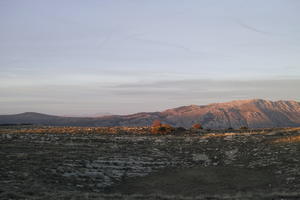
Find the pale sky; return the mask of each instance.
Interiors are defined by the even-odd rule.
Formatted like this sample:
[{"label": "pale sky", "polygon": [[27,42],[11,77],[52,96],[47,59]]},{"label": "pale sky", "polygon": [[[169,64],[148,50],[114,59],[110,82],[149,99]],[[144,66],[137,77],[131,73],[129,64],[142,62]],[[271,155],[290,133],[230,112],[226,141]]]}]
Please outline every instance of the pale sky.
[{"label": "pale sky", "polygon": [[194,104],[199,105],[241,99],[262,98],[272,100],[300,100],[300,0],[184,0],[44,0],[0,0],[0,114],[10,114],[30,111],[62,115],[73,115],[102,113],[125,114],[143,111],[159,111],[178,106]]}]

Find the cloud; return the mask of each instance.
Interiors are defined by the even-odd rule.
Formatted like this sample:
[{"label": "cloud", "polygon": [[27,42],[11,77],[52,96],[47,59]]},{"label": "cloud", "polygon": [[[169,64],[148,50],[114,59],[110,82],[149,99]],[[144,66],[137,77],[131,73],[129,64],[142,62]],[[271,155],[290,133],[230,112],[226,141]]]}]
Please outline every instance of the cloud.
[{"label": "cloud", "polygon": [[214,80],[205,79],[201,80],[188,80],[166,81],[160,81],[149,83],[123,84],[123,85],[114,86],[111,90],[115,95],[132,96],[143,96],[141,95],[151,96],[155,98],[164,97],[169,97],[171,98],[192,100],[199,99],[199,103],[205,99],[217,98],[223,101],[230,100],[238,97],[249,98],[257,98],[284,99],[289,98],[296,99],[300,99],[300,95],[297,92],[300,88],[296,86],[300,84],[300,79],[260,80]]},{"label": "cloud", "polygon": [[257,33],[265,35],[270,35],[268,36],[272,35],[272,33],[264,31],[265,30],[261,30],[253,26],[251,26],[239,20],[234,20],[237,24],[244,28]]},{"label": "cloud", "polygon": [[300,79],[237,80],[220,80],[200,79],[198,80],[177,80],[140,82],[115,85],[89,84],[83,85],[39,86],[19,86],[13,89],[4,87],[0,88],[0,94],[6,98],[0,100],[0,108],[2,113],[17,113],[27,111],[43,112],[53,114],[73,114],[103,112],[107,112],[119,114],[125,114],[146,111],[159,111],[178,106],[194,104],[201,105],[218,102],[222,102],[240,99],[247,99],[260,98],[274,100],[293,100],[300,101],[299,87],[300,83]]}]

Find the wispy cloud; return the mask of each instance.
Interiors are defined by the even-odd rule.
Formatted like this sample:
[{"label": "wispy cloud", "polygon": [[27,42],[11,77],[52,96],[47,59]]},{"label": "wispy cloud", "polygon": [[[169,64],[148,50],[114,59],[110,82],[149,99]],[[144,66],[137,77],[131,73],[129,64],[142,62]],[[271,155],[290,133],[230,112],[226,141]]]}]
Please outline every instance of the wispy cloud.
[{"label": "wispy cloud", "polygon": [[77,114],[91,112],[91,113],[100,112],[109,112],[119,114],[133,113],[143,111],[157,111],[179,106],[194,104],[202,105],[210,103],[227,101],[239,99],[246,99],[261,98],[265,99],[278,100],[282,99],[287,100],[295,100],[300,101],[299,89],[300,79],[287,79],[251,80],[217,80],[201,79],[197,80],[174,80],[166,81],[140,82],[115,85],[91,84],[84,85],[38,86],[20,86],[13,88],[0,87],[0,94],[6,98],[0,100],[1,113],[16,113],[26,111],[33,111],[50,113],[55,114]]},{"label": "wispy cloud", "polygon": [[233,21],[238,24],[240,26],[251,31],[261,34],[266,35],[273,35],[273,33],[262,30],[254,26],[252,26],[248,24],[243,22],[243,21],[236,19]]},{"label": "wispy cloud", "polygon": [[133,40],[138,41],[152,45],[155,45],[167,47],[174,49],[180,49],[189,53],[193,52],[190,48],[184,45],[177,43],[160,40],[152,39],[147,38],[147,34],[145,33],[137,33],[135,34],[131,34],[125,37],[123,40]]}]

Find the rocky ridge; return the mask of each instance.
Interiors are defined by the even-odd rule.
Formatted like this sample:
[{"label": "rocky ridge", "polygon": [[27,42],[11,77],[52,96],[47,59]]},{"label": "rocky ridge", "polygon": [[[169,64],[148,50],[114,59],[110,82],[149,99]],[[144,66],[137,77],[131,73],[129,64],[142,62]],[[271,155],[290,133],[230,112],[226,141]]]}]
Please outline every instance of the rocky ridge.
[{"label": "rocky ridge", "polygon": [[147,112],[128,115],[115,115],[100,117],[65,117],[46,115],[38,113],[25,113],[14,115],[0,115],[0,124],[7,123],[30,123],[40,125],[65,126],[104,126],[108,127],[119,126],[149,126],[156,119],[176,127],[181,127],[190,128],[193,124],[198,123],[202,124],[206,128],[216,129],[237,128],[244,126],[251,128],[293,127],[300,126],[300,103],[295,101],[273,101],[258,99],[254,99],[252,100],[245,100],[233,101],[225,103],[217,103],[206,105],[196,105],[184,106],[167,110],[160,112]]}]

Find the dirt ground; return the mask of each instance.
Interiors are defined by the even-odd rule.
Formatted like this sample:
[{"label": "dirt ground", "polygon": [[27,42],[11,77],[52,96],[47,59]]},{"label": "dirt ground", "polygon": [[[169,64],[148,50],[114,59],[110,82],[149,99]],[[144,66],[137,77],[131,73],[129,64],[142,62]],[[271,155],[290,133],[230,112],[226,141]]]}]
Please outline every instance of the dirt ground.
[{"label": "dirt ground", "polygon": [[114,133],[114,134],[93,133],[87,128],[83,128],[72,134],[60,129],[45,131],[34,131],[34,129],[9,127],[0,129],[0,199],[300,199],[300,128],[248,130],[227,132],[202,132],[190,134],[175,135],[125,134]]}]

